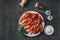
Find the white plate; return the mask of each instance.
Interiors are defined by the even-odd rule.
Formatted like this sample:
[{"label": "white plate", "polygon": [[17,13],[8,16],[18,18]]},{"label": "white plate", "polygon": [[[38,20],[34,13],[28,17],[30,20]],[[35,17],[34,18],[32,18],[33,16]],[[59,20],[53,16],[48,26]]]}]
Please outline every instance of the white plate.
[{"label": "white plate", "polygon": [[[43,28],[42,31],[36,34],[25,34],[26,36],[33,37],[38,35],[42,32],[43,32],[44,27],[45,23],[43,20],[42,25]],[[23,14],[20,18],[20,19],[27,13],[38,13],[40,17],[44,20],[45,19],[41,16],[42,15],[35,11],[28,11],[24,13]],[[21,25],[20,20],[19,21],[19,25]]]}]

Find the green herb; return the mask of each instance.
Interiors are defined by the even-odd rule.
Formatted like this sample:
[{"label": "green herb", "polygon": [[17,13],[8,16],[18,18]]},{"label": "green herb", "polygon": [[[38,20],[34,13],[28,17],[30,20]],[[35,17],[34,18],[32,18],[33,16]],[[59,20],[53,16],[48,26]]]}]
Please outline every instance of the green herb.
[{"label": "green herb", "polygon": [[23,28],[25,27],[21,27],[20,30],[21,28],[20,33],[23,37],[26,33],[27,35],[27,31]]}]

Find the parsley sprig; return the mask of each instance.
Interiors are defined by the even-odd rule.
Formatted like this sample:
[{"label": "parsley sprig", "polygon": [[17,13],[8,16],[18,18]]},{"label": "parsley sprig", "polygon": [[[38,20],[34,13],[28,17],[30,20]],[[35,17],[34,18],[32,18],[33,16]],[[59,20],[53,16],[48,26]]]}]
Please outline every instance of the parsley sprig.
[{"label": "parsley sprig", "polygon": [[24,28],[25,27],[21,26],[19,32],[21,33],[19,34],[23,36],[28,33],[27,32]]}]

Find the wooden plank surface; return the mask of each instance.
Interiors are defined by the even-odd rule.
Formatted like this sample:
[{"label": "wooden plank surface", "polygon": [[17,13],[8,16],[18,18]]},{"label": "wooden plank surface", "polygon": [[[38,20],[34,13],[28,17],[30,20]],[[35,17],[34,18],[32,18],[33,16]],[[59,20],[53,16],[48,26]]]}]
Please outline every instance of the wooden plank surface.
[{"label": "wooden plank surface", "polygon": [[[19,2],[22,0],[0,0],[0,40],[60,40],[60,1],[58,0],[39,0],[40,4],[41,3],[46,7],[48,8],[46,9],[50,9],[52,12],[52,14],[54,18],[52,22],[50,22],[46,21],[47,24],[50,24],[54,26],[55,30],[54,34],[50,36],[48,36],[45,34],[44,33],[44,32],[40,35],[36,37],[31,38],[27,37],[24,37],[20,36],[19,32],[18,34],[18,22],[19,18],[22,14],[24,12],[30,10],[39,11],[37,12],[41,11],[35,8],[34,7],[35,3],[39,1],[37,0],[29,0],[29,1],[25,8],[24,7],[22,11],[21,12],[21,7],[19,7]],[[44,18],[46,18],[45,15]],[[29,9],[28,10],[28,8],[29,8]],[[42,15],[43,15],[43,14],[42,13]]]}]

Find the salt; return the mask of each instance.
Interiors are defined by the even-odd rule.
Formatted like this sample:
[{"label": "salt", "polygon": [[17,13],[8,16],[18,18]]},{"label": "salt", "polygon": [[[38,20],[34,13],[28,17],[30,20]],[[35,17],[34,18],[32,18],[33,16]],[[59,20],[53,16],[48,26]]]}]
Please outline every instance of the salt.
[{"label": "salt", "polygon": [[54,33],[54,29],[53,26],[49,25],[47,27],[46,25],[44,32],[46,33],[44,34],[51,35]]}]

